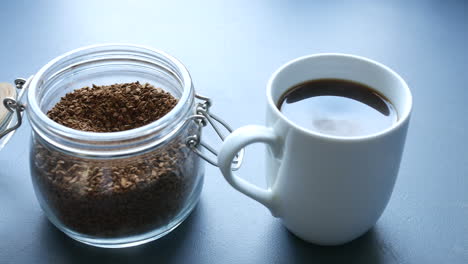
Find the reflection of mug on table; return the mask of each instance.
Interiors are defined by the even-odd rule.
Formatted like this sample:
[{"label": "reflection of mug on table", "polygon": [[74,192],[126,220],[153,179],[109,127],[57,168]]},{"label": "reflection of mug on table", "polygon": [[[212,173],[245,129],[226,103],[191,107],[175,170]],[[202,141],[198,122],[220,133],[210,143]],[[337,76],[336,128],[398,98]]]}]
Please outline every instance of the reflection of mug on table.
[{"label": "reflection of mug on table", "polygon": [[[268,207],[274,216],[281,218],[285,226],[292,232],[303,239],[317,244],[330,245],[342,244],[359,237],[374,225],[384,210],[390,198],[398,172],[404,146],[412,104],[412,97],[408,86],[400,76],[382,64],[356,56],[340,54],[319,54],[296,59],[283,66],[274,73],[267,86],[267,113],[266,126],[248,126],[238,129],[226,139],[219,156],[219,165],[223,174],[228,182],[239,191]],[[308,130],[289,120],[277,107],[280,97],[290,88],[306,81],[329,78],[348,80],[364,84],[373,88],[387,98],[393,104],[399,119],[391,126],[375,133],[358,136],[339,136],[320,133]],[[263,142],[268,145],[266,174],[268,189],[262,189],[234,175],[230,168],[232,160],[240,149],[254,142]]]}]

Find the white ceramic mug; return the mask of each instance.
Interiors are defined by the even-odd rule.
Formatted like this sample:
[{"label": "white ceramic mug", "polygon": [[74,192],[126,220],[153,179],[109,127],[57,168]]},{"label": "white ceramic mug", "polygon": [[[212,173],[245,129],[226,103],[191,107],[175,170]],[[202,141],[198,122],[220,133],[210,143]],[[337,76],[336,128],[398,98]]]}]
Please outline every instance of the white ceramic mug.
[{"label": "white ceramic mug", "polygon": [[[280,218],[285,226],[294,234],[307,241],[323,245],[336,245],[348,242],[362,235],[374,225],[386,207],[392,192],[398,172],[403,150],[412,107],[412,95],[405,81],[396,73],[384,65],[368,59],[356,56],[343,54],[318,54],[299,58],[289,62],[277,70],[272,76],[267,85],[267,117],[265,126],[252,125],[239,128],[227,137],[219,154],[218,163],[225,178],[234,188],[269,208],[273,215]],[[323,78],[344,79],[363,83],[377,90],[390,100],[397,111],[398,119],[394,125],[375,134],[356,137],[341,137],[328,135],[308,130],[293,123],[277,109],[278,99],[291,87],[306,81]],[[266,155],[267,189],[260,188],[234,175],[230,168],[233,159],[238,151],[246,146],[256,142],[263,142],[269,146]]]}]

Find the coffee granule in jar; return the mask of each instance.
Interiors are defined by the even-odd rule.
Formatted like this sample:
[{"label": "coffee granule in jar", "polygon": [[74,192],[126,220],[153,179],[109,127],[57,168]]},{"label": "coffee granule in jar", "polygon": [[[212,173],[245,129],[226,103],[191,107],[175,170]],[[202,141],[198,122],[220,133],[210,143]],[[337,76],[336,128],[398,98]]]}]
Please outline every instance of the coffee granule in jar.
[{"label": "coffee granule in jar", "polygon": [[177,103],[177,99],[173,97],[170,93],[166,92],[147,83],[142,86],[139,82],[131,83],[116,84],[105,86],[95,86],[82,88],[75,91],[64,96],[47,114],[49,118],[58,123],[71,128],[84,131],[97,132],[118,132],[140,127],[155,121],[168,113]]},{"label": "coffee granule in jar", "polygon": [[[185,144],[186,137],[195,132],[196,126],[192,124],[175,136],[168,144],[138,156],[134,157],[106,160],[99,160],[66,154],[52,147],[39,138],[33,138],[33,151],[31,152],[33,181],[40,198],[56,218],[68,229],[86,235],[104,237],[120,237],[140,234],[164,226],[179,213],[195,188],[195,172],[201,166],[200,161],[196,156]],[[64,96],[47,114],[52,120],[65,126],[79,130],[94,132],[118,132],[140,127],[155,121],[168,113],[177,104],[177,100],[171,94],[151,85],[135,82],[100,86],[85,87],[74,91]]]}]

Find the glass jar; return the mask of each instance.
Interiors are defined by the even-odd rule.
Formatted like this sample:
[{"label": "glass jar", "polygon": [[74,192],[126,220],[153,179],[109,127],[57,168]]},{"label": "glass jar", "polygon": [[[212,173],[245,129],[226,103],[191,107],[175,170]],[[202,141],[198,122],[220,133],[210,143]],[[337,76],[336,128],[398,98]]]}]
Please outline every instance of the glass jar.
[{"label": "glass jar", "polygon": [[[199,199],[203,183],[204,167],[200,158],[187,143],[188,138],[200,138],[200,124],[190,117],[197,114],[194,88],[188,71],[178,60],[160,51],[133,45],[98,45],[72,51],[51,61],[29,80],[28,85],[26,110],[32,129],[30,160],[32,182],[38,200],[49,220],[58,228],[69,236],[84,243],[102,247],[123,247],[141,244],[159,238],[177,227],[191,212]],[[178,99],[178,103],[169,113],[153,123],[127,131],[106,133],[85,132],[66,127],[49,119],[46,114],[65,94],[86,86],[136,82],[151,84],[169,92]]]}]

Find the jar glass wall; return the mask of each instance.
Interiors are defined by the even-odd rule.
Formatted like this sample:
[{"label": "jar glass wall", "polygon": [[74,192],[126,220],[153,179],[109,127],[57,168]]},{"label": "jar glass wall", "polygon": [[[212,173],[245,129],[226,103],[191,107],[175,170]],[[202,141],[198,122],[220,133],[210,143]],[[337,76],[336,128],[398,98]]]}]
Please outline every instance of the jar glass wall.
[{"label": "jar glass wall", "polygon": [[[55,59],[45,66],[34,76],[29,87],[27,111],[33,131],[30,155],[30,161],[32,180],[37,197],[48,218],[61,230],[76,240],[101,247],[122,247],[135,245],[156,239],[171,231],[185,219],[197,203],[202,189],[204,168],[201,160],[186,144],[187,137],[200,134],[199,126],[189,118],[195,111],[194,89],[188,72],[182,64],[172,57],[159,51],[132,45],[98,45],[73,51]],[[49,119],[46,114],[65,94],[86,86],[134,82],[149,83],[170,93],[179,100],[177,104],[167,115],[156,121],[142,127],[120,132],[104,133],[84,132],[65,127]]]}]

